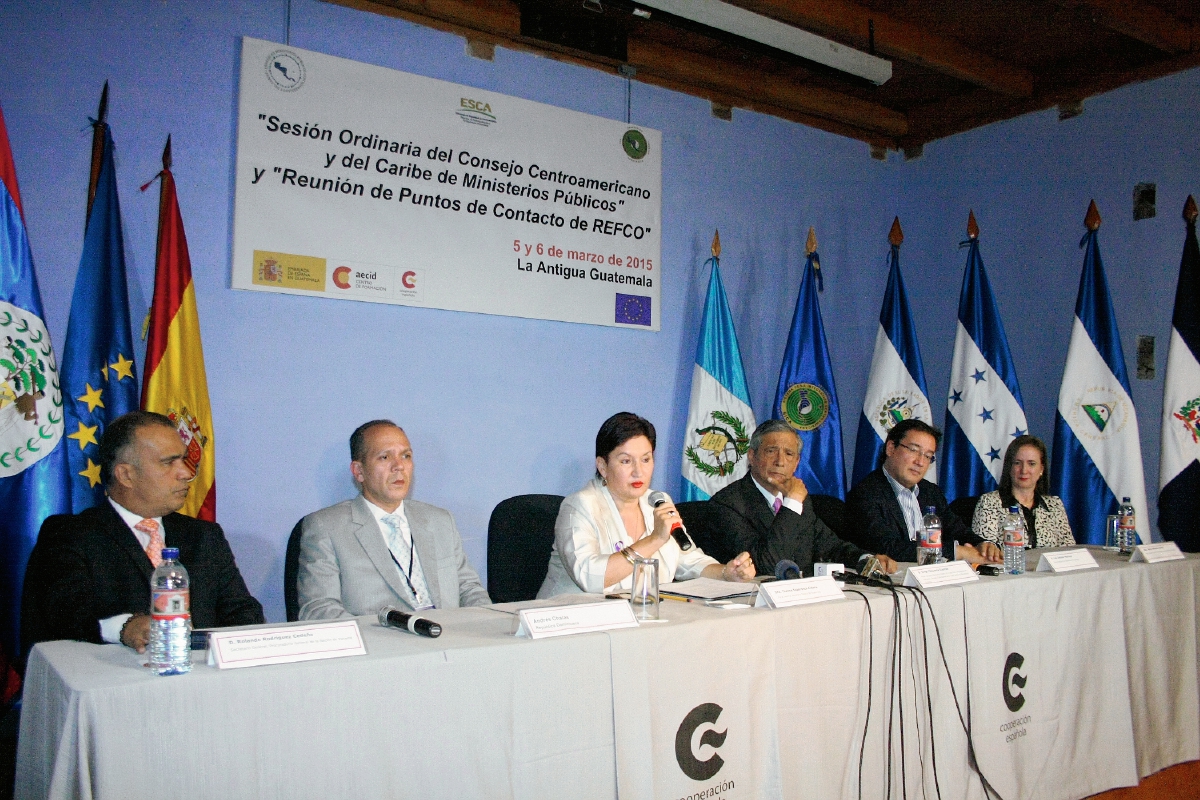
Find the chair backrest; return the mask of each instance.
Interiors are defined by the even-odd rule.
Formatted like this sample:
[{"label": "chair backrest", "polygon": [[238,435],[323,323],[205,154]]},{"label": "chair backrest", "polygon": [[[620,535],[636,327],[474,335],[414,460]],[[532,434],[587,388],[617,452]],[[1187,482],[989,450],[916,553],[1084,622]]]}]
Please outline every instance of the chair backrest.
[{"label": "chair backrest", "polygon": [[289,536],[285,554],[284,577],[284,596],[287,621],[297,621],[299,608],[297,584],[298,570],[298,564],[303,523],[303,519],[296,523]]},{"label": "chair backrest", "polygon": [[813,504],[813,509],[818,518],[823,522],[840,538],[846,541],[851,541],[848,529],[848,522],[845,502],[835,496],[820,494],[809,494],[808,498]]},{"label": "chair backrest", "polygon": [[488,528],[487,559],[487,574],[488,592],[493,602],[500,603],[534,599],[545,578],[554,540],[554,529],[559,509],[564,497],[560,495],[530,494],[508,498],[497,505],[491,515]]},{"label": "chair backrest", "polygon": [[980,498],[980,494],[973,496],[966,496],[957,498],[949,504],[950,510],[965,523],[968,528],[972,527],[972,523],[975,510]]},{"label": "chair backrest", "polygon": [[716,523],[716,510],[709,501],[688,501],[676,503],[676,507],[689,534],[698,547],[721,563],[725,563],[737,555],[726,546]]}]

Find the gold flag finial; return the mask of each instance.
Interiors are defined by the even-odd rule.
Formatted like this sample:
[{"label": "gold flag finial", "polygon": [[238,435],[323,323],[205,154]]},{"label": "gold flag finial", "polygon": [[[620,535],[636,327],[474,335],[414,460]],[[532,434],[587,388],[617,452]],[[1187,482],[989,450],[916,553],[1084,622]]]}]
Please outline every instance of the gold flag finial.
[{"label": "gold flag finial", "polygon": [[900,224],[898,216],[893,221],[888,237],[889,243],[897,247],[901,245],[904,239],[904,235]]},{"label": "gold flag finial", "polygon": [[1084,223],[1088,230],[1095,231],[1100,227],[1102,221],[1097,207],[1093,198],[1090,202],[1085,218]]},{"label": "gold flag finial", "polygon": [[977,239],[979,235],[979,227],[972,210],[970,210],[967,225],[967,234],[970,239]]},{"label": "gold flag finial", "polygon": [[809,255],[813,254],[817,249],[818,244],[815,232],[815,228],[810,226],[806,242],[806,253]]},{"label": "gold flag finial", "polygon": [[719,258],[721,251],[721,246],[719,236],[719,230],[714,232],[714,237],[712,242],[711,251],[713,258]]},{"label": "gold flag finial", "polygon": [[1183,218],[1190,223],[1195,223],[1198,216],[1198,208],[1193,196],[1189,195],[1185,203],[1183,214]]}]

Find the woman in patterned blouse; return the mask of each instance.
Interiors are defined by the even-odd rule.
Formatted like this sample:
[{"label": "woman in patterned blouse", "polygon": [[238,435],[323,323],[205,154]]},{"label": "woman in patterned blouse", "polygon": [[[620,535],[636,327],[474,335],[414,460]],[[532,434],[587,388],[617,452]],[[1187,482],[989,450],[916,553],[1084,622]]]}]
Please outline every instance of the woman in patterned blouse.
[{"label": "woman in patterned blouse", "polygon": [[1001,545],[1000,523],[1005,509],[1016,504],[1023,513],[1028,533],[1026,548],[1067,546],[1076,544],[1061,499],[1047,494],[1048,482],[1046,471],[1047,456],[1045,445],[1037,436],[1024,435],[1014,439],[1007,449],[998,490],[982,495],[974,513],[972,528],[975,534]]}]

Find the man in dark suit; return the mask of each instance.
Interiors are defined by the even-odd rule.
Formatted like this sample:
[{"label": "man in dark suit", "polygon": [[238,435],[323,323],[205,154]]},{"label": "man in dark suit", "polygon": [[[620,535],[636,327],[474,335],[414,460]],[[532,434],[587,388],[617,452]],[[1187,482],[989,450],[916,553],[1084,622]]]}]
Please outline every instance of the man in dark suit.
[{"label": "man in dark suit", "polygon": [[261,605],[248,591],[220,526],[175,513],[185,502],[194,474],[185,461],[186,449],[174,424],[164,415],[136,410],[113,421],[104,433],[98,450],[108,501],[75,515],[56,515],[45,520],[28,563],[23,592],[22,637],[26,650],[39,641],[70,639],[96,643],[119,642],[142,653],[149,642],[150,579],[164,546],[180,549],[179,562],[188,569],[190,580],[190,611],[194,627],[204,628],[264,623]]},{"label": "man in dark suit", "polygon": [[[945,555],[974,563],[995,563],[1003,560],[997,546],[974,534],[967,525],[951,511],[943,494],[936,484],[924,479],[924,475],[933,463],[941,434],[940,430],[920,420],[903,420],[888,431],[881,467],[868,474],[847,496],[848,514],[852,528],[865,546],[886,553],[898,561],[913,562],[917,560],[917,532],[922,528],[924,509],[933,505],[942,524],[942,544]],[[956,541],[959,549],[952,550]]]},{"label": "man in dark suit", "polygon": [[[794,561],[806,576],[812,576],[814,563],[818,561],[843,563],[847,568],[856,568],[870,555],[852,544],[841,539],[817,517],[811,503],[805,502],[808,492],[804,482],[795,476],[802,446],[797,431],[781,420],[770,420],[758,426],[751,438],[748,451],[749,473],[716,493],[712,498],[716,532],[730,553],[749,551],[760,575],[773,575],[778,561],[785,559]],[[881,566],[890,574],[897,568],[887,555],[880,557]]]}]

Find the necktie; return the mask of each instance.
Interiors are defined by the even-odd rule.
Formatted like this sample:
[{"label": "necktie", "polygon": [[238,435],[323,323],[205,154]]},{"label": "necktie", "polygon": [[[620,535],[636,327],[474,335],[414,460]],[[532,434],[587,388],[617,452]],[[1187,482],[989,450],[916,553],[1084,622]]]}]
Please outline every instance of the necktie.
[{"label": "necktie", "polygon": [[409,591],[411,603],[414,609],[432,608],[422,568],[415,554],[415,545],[410,535],[406,537],[402,531],[400,517],[395,514],[387,514],[382,519],[384,525],[388,547]]},{"label": "necktie", "polygon": [[773,512],[777,515],[782,506],[782,498],[776,497],[773,503]]},{"label": "necktie", "polygon": [[153,519],[143,519],[134,526],[139,531],[149,536],[150,541],[145,548],[145,552],[155,569],[162,564],[162,552],[164,545],[164,541],[159,524]]}]

